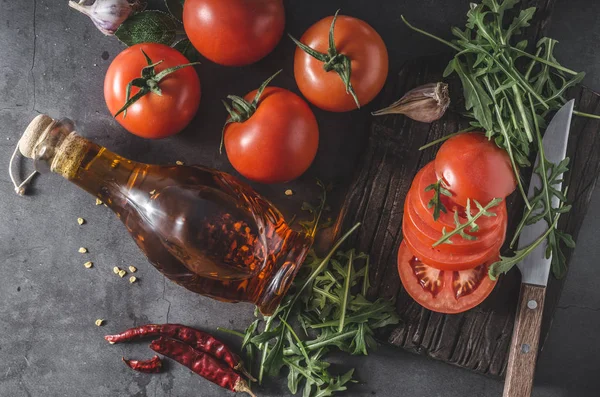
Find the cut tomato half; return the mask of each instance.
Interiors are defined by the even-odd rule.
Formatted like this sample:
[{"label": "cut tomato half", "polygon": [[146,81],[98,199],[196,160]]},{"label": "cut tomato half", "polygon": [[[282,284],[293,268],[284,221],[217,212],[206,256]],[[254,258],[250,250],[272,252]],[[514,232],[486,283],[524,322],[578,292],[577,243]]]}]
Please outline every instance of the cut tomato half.
[{"label": "cut tomato half", "polygon": [[489,278],[487,274],[488,267],[491,262],[484,263],[471,269],[462,271],[444,271],[429,266],[414,256],[407,244],[403,241],[399,247],[398,258],[398,270],[404,288],[415,301],[427,309],[441,313],[452,314],[463,312],[480,304],[492,291],[496,283]]}]

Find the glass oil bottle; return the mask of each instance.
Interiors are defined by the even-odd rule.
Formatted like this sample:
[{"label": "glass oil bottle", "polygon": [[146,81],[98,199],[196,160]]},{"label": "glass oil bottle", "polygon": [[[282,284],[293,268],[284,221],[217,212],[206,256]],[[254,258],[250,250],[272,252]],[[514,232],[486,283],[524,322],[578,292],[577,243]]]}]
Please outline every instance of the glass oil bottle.
[{"label": "glass oil bottle", "polygon": [[70,120],[57,121],[42,114],[31,122],[18,145],[22,155],[35,159],[36,170],[42,172],[48,170],[59,174],[101,200],[114,211],[152,264],[168,278],[190,290],[219,300],[232,302],[245,301],[255,303],[263,314],[268,315],[274,311],[290,286],[312,243],[312,239],[289,228],[279,210],[250,187],[228,174],[200,166],[164,166],[139,163],[119,156],[77,134]]}]

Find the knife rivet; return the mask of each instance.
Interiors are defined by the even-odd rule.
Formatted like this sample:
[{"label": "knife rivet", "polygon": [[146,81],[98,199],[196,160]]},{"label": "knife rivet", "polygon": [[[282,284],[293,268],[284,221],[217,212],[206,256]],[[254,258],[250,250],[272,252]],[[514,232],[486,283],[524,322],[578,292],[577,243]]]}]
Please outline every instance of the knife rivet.
[{"label": "knife rivet", "polygon": [[530,345],[528,344],[522,344],[521,349],[522,353],[526,353],[525,354],[529,353],[530,349]]},{"label": "knife rivet", "polygon": [[535,300],[529,300],[527,303],[527,307],[532,310],[537,308],[538,304]]}]

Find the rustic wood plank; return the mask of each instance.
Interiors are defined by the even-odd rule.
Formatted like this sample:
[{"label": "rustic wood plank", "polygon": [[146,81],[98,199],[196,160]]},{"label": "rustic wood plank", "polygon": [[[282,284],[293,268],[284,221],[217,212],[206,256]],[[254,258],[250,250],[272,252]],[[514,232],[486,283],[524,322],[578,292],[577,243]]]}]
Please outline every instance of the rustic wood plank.
[{"label": "rustic wood plank", "polygon": [[[404,198],[417,171],[434,157],[437,147],[424,151],[417,150],[421,145],[462,128],[467,124],[452,110],[441,120],[429,125],[412,121],[402,116],[386,116],[374,119],[370,132],[368,144],[353,183],[349,190],[336,226],[337,231],[343,230],[360,221],[364,225],[349,243],[370,254],[372,262],[370,297],[396,298],[398,311],[403,321],[398,327],[381,336],[394,345],[479,372],[494,375],[503,375],[506,368],[520,285],[520,274],[516,270],[501,278],[489,298],[475,309],[458,315],[443,315],[431,312],[416,304],[401,287],[396,267],[397,250],[402,238],[401,224]],[[572,160],[571,171],[566,177],[566,183],[570,185],[569,198],[573,203],[572,211],[561,219],[561,227],[576,238],[590,202],[591,194],[600,170],[600,121],[575,117],[572,127],[568,153]],[[421,59],[407,63],[396,80],[386,86],[381,103],[390,103],[408,90],[426,82],[440,81],[442,71],[450,57],[441,56]],[[540,344],[545,340],[564,281],[551,278],[548,287]],[[578,87],[570,91],[569,96],[576,99],[576,108],[584,112],[600,114],[600,96],[586,88]],[[513,231],[522,213],[523,205],[516,194],[508,202],[510,210],[509,231]],[[451,80],[451,92],[461,92],[457,81]],[[460,109],[461,104],[460,100],[454,102],[455,108]],[[572,252],[566,252],[568,259]]]}]

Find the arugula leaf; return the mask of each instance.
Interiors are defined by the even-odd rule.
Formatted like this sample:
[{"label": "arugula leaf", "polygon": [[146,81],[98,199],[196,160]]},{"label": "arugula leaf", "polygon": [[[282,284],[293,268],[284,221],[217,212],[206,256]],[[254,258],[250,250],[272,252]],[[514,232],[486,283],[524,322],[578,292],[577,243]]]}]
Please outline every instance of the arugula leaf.
[{"label": "arugula leaf", "polygon": [[428,203],[428,208],[434,208],[433,214],[433,218],[436,222],[438,220],[441,212],[448,213],[446,208],[441,201],[441,195],[444,195],[450,197],[453,195],[448,189],[444,187],[443,179],[440,178],[436,183],[431,184],[424,189],[425,192],[433,190],[434,194]]},{"label": "arugula leaf", "polygon": [[[261,368],[265,368],[266,375],[272,377],[276,377],[279,373],[281,369],[285,364],[283,354],[283,346],[286,328],[281,325],[280,331],[276,337],[276,341],[274,346],[268,351],[266,358],[262,364]],[[264,345],[268,347],[268,344]]]},{"label": "arugula leaf", "polygon": [[[318,391],[313,397],[325,397],[332,396],[336,392],[344,391],[347,390],[346,384],[352,381],[352,377],[353,375],[354,368],[342,375],[330,380],[330,381],[326,388]],[[306,397],[310,397],[307,394]]]},{"label": "arugula leaf", "polygon": [[478,211],[475,215],[472,215],[471,206],[471,200],[467,198],[467,203],[465,211],[467,219],[466,223],[461,223],[459,218],[458,211],[454,211],[454,222],[456,227],[447,233],[445,226],[442,230],[442,237],[431,246],[435,247],[443,243],[452,244],[451,238],[456,235],[458,235],[467,240],[476,240],[475,236],[466,233],[467,229],[471,232],[476,232],[480,229],[476,222],[481,216],[491,217],[496,215],[496,213],[488,211],[492,208],[498,205],[503,201],[499,198],[492,199],[484,208],[477,200],[473,200],[473,201],[477,207]]},{"label": "arugula leaf", "polygon": [[504,12],[509,10],[513,8],[517,3],[518,5],[519,0],[505,0],[500,4],[495,0],[482,0],[482,4],[490,8],[492,12],[498,14],[502,19]]},{"label": "arugula leaf", "polygon": [[530,22],[533,17],[536,10],[535,6],[520,11],[519,15],[516,17],[514,19],[506,31],[505,36],[505,41],[508,42],[514,34],[515,35],[520,34],[522,28],[530,27]]},{"label": "arugula leaf", "polygon": [[493,130],[492,113],[490,107],[492,100],[483,88],[479,81],[475,80],[471,74],[466,72],[465,65],[456,57],[450,62],[453,62],[453,69],[458,75],[462,83],[465,100],[465,105],[467,110],[472,110],[475,118],[480,122],[482,127],[487,131]]}]

